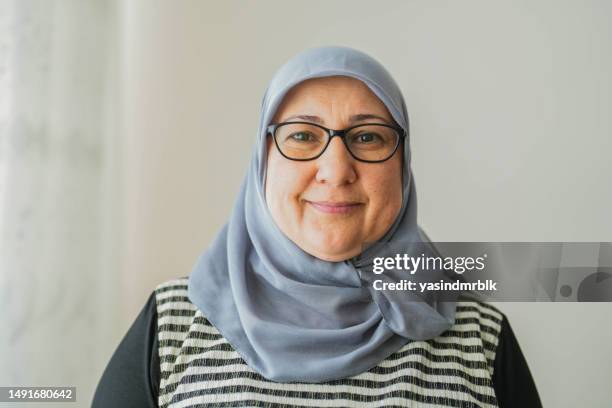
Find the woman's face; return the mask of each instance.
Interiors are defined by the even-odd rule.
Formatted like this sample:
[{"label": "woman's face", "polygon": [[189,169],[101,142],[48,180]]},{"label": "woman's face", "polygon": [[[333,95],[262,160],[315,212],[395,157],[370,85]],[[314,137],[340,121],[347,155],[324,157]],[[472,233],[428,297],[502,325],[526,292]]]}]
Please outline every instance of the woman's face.
[{"label": "woman's face", "polygon": [[[282,156],[274,144],[273,137],[267,136],[267,155],[266,200],[274,220],[284,234],[305,251],[321,259],[334,262],[346,260],[362,252],[364,244],[376,241],[382,237],[394,222],[402,205],[402,150],[401,146],[389,160],[379,163],[367,163],[354,160],[339,137],[335,137],[321,156],[311,161],[293,161]],[[394,123],[384,104],[360,81],[348,77],[337,76],[306,80],[290,90],[279,107],[273,120],[276,123],[292,120],[315,122],[332,129],[343,129],[361,123]],[[364,115],[375,115],[365,120]]]}]

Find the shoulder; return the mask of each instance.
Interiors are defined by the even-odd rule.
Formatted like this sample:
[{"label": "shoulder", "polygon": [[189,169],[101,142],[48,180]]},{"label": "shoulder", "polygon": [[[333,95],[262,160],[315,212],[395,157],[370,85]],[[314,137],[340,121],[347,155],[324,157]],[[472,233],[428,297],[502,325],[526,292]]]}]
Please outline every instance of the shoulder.
[{"label": "shoulder", "polygon": [[188,281],[188,277],[181,277],[179,278],[172,279],[161,283],[156,286],[154,291],[156,298],[163,297],[173,296],[177,295],[182,296],[187,296]]},{"label": "shoulder", "polygon": [[160,348],[167,344],[166,340],[171,338],[176,340],[182,337],[188,336],[190,332],[206,327],[208,331],[217,331],[194,303],[189,299],[188,292],[188,277],[182,277],[163,282],[158,285],[154,291],[157,319],[157,328]]},{"label": "shoulder", "polygon": [[498,401],[500,407],[538,407],[542,406],[536,386],[526,361],[506,315],[495,306],[485,302],[471,298],[462,298],[457,304],[455,324],[451,330],[458,330],[471,331],[482,347],[481,349],[484,354]]},{"label": "shoulder", "polygon": [[150,407],[157,406],[157,397],[159,390],[159,362],[157,350],[157,326],[155,293],[152,293],[112,355],[97,386],[92,403],[92,407]]},{"label": "shoulder", "polygon": [[455,318],[455,323],[451,329],[454,332],[459,332],[464,336],[469,332],[471,337],[477,339],[486,360],[489,371],[493,375],[495,362],[506,323],[506,316],[497,307],[483,301],[474,298],[464,297],[457,302]]},{"label": "shoulder", "polygon": [[463,297],[458,300],[456,310],[456,319],[477,319],[479,324],[493,328],[497,333],[501,328],[502,323],[505,319],[505,315],[495,306],[486,302],[470,297]]},{"label": "shoulder", "polygon": [[190,300],[188,296],[188,277],[182,277],[169,280],[161,283],[157,285],[154,291],[154,296],[158,317],[162,317],[169,314],[169,311],[173,310],[196,311],[196,307]]},{"label": "shoulder", "polygon": [[154,292],[156,301],[157,313],[157,320],[158,352],[160,364],[160,381],[159,406],[168,406],[172,399],[175,391],[189,367],[193,364],[197,366],[202,363],[206,352],[212,350],[215,355],[222,359],[235,359],[239,357],[214,326],[206,319],[202,313],[190,300],[188,296],[188,278],[184,277],[163,282],[156,287]]}]

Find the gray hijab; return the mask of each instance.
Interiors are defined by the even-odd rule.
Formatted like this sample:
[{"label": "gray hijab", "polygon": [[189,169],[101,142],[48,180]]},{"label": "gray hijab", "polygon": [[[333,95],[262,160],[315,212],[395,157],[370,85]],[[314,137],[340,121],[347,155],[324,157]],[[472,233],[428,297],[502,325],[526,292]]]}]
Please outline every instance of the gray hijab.
[{"label": "gray hijab", "polygon": [[[386,106],[397,123],[408,132],[408,115],[403,97],[396,83],[384,67],[371,57],[359,51],[344,47],[323,47],[304,51],[290,60],[278,70],[269,85],[263,99],[258,136],[250,165],[229,220],[206,251],[200,256],[189,278],[188,289],[189,298],[237,351],[251,368],[269,380],[280,382],[296,381],[314,383],[349,377],[367,371],[412,340],[424,340],[438,336],[454,323],[455,302],[405,291],[375,291],[372,286],[374,279],[397,281],[411,277],[396,271],[374,276],[371,270],[373,258],[398,254],[437,256],[437,252],[417,224],[417,198],[410,165],[409,139],[404,142],[403,201],[401,211],[389,230],[377,244],[368,246],[359,256],[343,262],[328,262],[309,255],[283,234],[273,220],[266,203],[264,193],[267,154],[266,129],[288,89],[307,79],[339,75],[355,78],[365,83]],[[428,276],[427,280],[448,279],[444,274]]]}]

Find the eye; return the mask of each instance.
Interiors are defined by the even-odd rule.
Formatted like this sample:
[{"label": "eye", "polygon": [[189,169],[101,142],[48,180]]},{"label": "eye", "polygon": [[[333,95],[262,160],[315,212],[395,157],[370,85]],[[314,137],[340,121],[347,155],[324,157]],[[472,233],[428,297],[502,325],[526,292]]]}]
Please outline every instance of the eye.
[{"label": "eye", "polygon": [[312,133],[308,132],[300,131],[301,132],[296,132],[289,135],[288,139],[291,139],[292,141],[303,142],[309,142],[314,140],[314,136]]},{"label": "eye", "polygon": [[383,139],[378,134],[370,132],[366,132],[368,133],[363,133],[356,135],[352,138],[353,143],[365,144],[376,143],[381,141]]}]

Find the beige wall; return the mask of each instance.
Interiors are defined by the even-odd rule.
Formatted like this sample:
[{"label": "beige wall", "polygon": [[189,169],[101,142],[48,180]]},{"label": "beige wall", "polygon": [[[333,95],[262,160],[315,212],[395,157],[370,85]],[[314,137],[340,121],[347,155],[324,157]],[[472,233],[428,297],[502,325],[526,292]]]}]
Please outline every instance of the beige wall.
[{"label": "beige wall", "polygon": [[[431,2],[427,1],[367,2],[355,1],[264,2],[133,1],[123,3],[121,28],[123,76],[122,136],[125,140],[125,219],[127,234],[123,264],[126,311],[122,323],[125,330],[156,284],[170,278],[188,275],[198,255],[209,243],[228,216],[248,162],[258,120],[260,98],[273,71],[289,57],[307,47],[330,44],[349,45],[372,54],[388,67],[404,91],[412,121],[413,166],[418,190],[420,223],[435,241],[612,241],[612,124],[612,58],[610,52],[612,5],[599,1]],[[607,406],[612,402],[611,304],[500,304],[500,308],[507,313],[530,364],[546,407]]]}]

